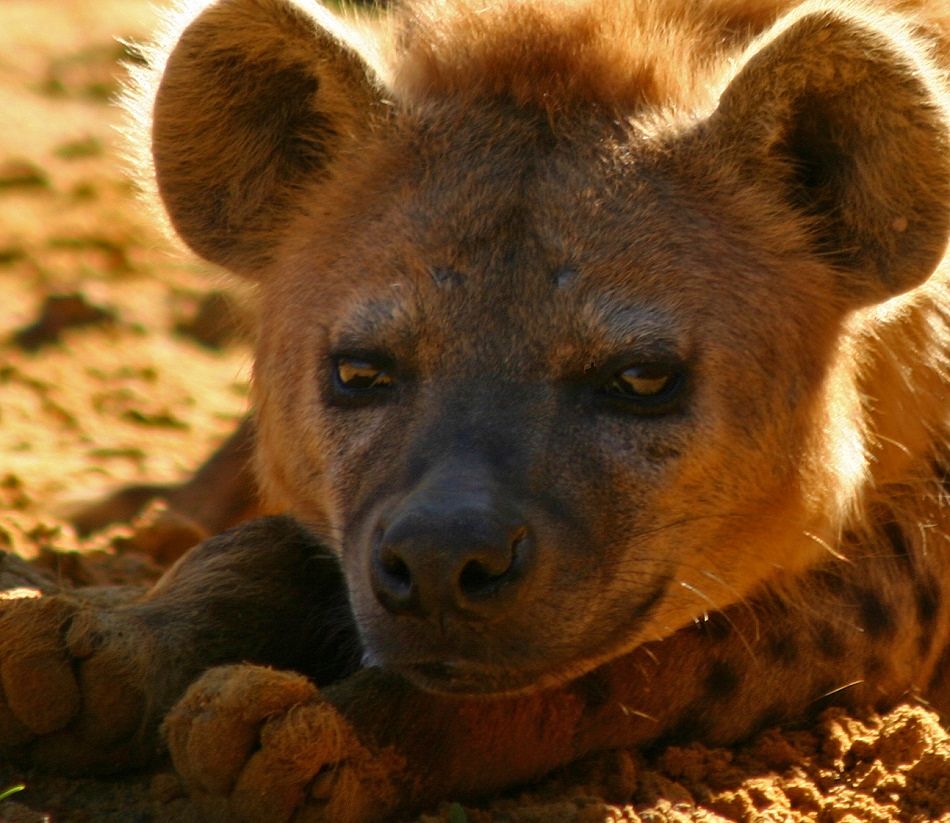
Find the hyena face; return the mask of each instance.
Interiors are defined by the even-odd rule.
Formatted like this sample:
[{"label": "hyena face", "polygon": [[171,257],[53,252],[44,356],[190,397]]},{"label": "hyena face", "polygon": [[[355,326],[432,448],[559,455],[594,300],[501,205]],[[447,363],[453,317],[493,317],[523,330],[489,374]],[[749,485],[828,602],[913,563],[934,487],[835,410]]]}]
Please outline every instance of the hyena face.
[{"label": "hyena face", "polygon": [[[357,211],[341,220],[330,253],[303,242],[276,294],[269,293],[257,372],[264,438],[271,429],[297,447],[289,463],[285,445],[264,450],[285,474],[293,508],[319,522],[328,500],[369,660],[402,670],[428,686],[444,689],[508,689],[573,675],[745,593],[777,565],[796,565],[803,539],[764,557],[759,547],[776,532],[822,529],[800,495],[802,465],[774,454],[800,455],[821,413],[834,312],[813,261],[791,236],[766,252],[756,226],[736,218],[737,203],[693,196],[675,161],[637,134],[593,117],[569,125],[559,140],[543,120],[512,111],[482,113],[475,125],[425,123],[380,150],[376,163],[395,168],[386,190],[354,196]],[[309,217],[294,229],[295,237],[314,237]],[[501,121],[509,131],[493,139]]]},{"label": "hyena face", "polygon": [[941,161],[944,117],[924,75],[869,21],[815,8],[782,25],[737,60],[718,101],[694,101],[690,119],[631,91],[631,100],[598,99],[596,87],[551,106],[544,87],[582,74],[540,53],[499,73],[540,68],[527,101],[505,91],[416,90],[374,81],[354,39],[327,15],[278,0],[231,0],[214,5],[186,30],[168,62],[155,105],[155,162],[159,186],[175,227],[201,254],[261,280],[262,321],[255,375],[262,479],[300,518],[328,531],[340,551],[368,662],[399,670],[428,689],[508,692],[568,679],[811,562],[836,531],[865,465],[853,369],[842,369],[847,313],[919,285],[941,258],[947,230],[948,171]]}]

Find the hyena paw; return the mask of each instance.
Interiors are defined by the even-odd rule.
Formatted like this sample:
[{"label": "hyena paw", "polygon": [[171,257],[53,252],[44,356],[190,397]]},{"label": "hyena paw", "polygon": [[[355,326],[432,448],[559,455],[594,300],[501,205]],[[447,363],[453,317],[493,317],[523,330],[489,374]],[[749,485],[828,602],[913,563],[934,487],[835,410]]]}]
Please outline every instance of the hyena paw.
[{"label": "hyena paw", "polygon": [[165,720],[164,730],[175,767],[205,820],[274,823],[285,821],[356,823],[388,817],[398,801],[395,778],[401,764],[393,753],[376,751],[362,742],[346,719],[319,695],[317,688],[302,675],[250,665],[213,668],[193,684]]},{"label": "hyena paw", "polygon": [[144,727],[146,701],[134,656],[148,656],[148,634],[130,619],[64,595],[41,595],[37,590],[15,589],[0,593],[0,755],[19,762],[67,773],[106,772],[142,764],[153,752]]}]

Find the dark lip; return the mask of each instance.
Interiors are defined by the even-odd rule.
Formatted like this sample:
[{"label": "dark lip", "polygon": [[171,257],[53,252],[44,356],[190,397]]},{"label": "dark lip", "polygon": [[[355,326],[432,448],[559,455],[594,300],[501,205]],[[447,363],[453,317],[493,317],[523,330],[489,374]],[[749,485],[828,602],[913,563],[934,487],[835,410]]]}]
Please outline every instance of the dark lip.
[{"label": "dark lip", "polygon": [[391,667],[425,691],[462,696],[501,696],[527,692],[537,688],[544,674],[536,672],[502,670],[465,663],[441,662],[419,662]]}]

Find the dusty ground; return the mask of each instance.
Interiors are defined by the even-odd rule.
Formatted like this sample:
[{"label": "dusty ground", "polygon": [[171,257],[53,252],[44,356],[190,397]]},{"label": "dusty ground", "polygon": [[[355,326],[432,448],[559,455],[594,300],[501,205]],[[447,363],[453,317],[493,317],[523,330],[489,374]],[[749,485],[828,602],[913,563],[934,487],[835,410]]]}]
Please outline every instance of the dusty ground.
[{"label": "dusty ground", "polygon": [[[119,60],[130,55],[114,37],[143,37],[153,25],[148,0],[4,0],[0,6],[0,549],[25,557],[61,583],[149,582],[161,572],[155,558],[129,547],[127,526],[80,541],[62,518],[63,504],[78,497],[90,498],[121,483],[173,481],[189,472],[233,427],[246,408],[249,354],[246,342],[223,338],[201,312],[219,304],[220,277],[175,251],[160,235],[121,171],[117,111],[107,103],[116,88]],[[950,821],[950,739],[933,714],[905,705],[886,717],[851,718],[832,709],[811,729],[768,733],[737,751],[673,748],[648,761],[626,753],[607,755],[577,767],[540,787],[477,807],[446,804],[427,821],[678,821],[693,820]],[[0,802],[0,821],[186,821],[195,819],[171,775],[162,772],[115,781],[73,781],[28,774],[0,761],[0,794],[22,783],[27,787]]]}]

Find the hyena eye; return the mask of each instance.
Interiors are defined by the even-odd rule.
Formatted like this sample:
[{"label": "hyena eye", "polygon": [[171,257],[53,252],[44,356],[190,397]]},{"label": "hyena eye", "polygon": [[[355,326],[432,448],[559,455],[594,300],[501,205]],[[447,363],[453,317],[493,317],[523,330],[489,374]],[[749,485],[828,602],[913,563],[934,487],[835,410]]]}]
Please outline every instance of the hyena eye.
[{"label": "hyena eye", "polygon": [[662,414],[675,410],[677,402],[680,398],[685,381],[683,369],[675,364],[663,363],[643,363],[630,366],[613,374],[604,386],[603,391],[609,398],[622,404],[634,412],[648,414]]},{"label": "hyena eye", "polygon": [[333,387],[336,394],[342,398],[365,398],[392,387],[395,383],[389,366],[380,359],[364,356],[337,355],[333,359]]}]

